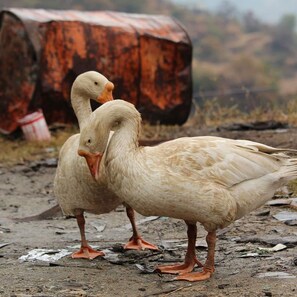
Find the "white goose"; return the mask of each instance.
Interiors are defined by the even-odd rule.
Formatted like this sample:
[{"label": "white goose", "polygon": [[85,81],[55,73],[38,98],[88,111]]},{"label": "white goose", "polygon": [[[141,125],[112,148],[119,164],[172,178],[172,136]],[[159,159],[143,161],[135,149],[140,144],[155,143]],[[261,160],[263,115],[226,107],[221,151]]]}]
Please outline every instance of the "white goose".
[{"label": "white goose", "polygon": [[[280,186],[297,177],[297,159],[290,158],[282,152],[290,150],[273,148],[259,143],[245,140],[234,140],[215,137],[186,137],[166,142],[154,147],[139,147],[138,141],[141,119],[140,115],[132,104],[121,100],[114,100],[103,105],[94,112],[81,132],[79,149],[78,153],[87,159],[93,176],[98,179],[101,175],[106,175],[109,188],[128,203],[138,212],[146,216],[153,215],[166,216],[185,220],[188,227],[188,247],[184,263],[179,265],[161,266],[157,268],[160,272],[180,274],[177,279],[192,281],[203,280],[210,278],[214,271],[214,257],[216,237],[216,230],[224,227],[262,205],[269,199]],[[206,238],[208,246],[207,260],[203,266],[195,256],[196,222],[200,222],[208,233]],[[196,264],[203,267],[202,272],[191,272]],[[102,160],[103,166],[94,167],[94,162],[98,165],[103,154],[105,156]],[[114,129],[114,133],[108,144],[109,132]]]},{"label": "white goose", "polygon": [[[101,251],[97,251],[91,248],[88,244],[85,235],[85,226],[84,211],[96,214],[100,214],[109,212],[114,209],[124,201],[108,190],[103,177],[97,183],[92,177],[84,160],[77,155],[80,134],[77,134],[70,137],[64,144],[60,151],[58,165],[54,181],[54,192],[58,202],[64,214],[68,216],[75,216],[80,230],[81,238],[81,249],[71,255],[74,258],[88,258],[92,259],[103,254]],[[92,113],[90,103],[90,99],[94,99],[102,103],[112,99],[113,84],[107,80],[104,76],[97,72],[89,71],[78,76],[74,82],[71,91],[71,102],[78,120],[81,130],[86,120]],[[132,225],[133,235],[125,248],[130,249],[135,249],[146,248],[157,249],[157,247],[142,240],[136,228],[133,209],[127,205],[126,211]]]}]

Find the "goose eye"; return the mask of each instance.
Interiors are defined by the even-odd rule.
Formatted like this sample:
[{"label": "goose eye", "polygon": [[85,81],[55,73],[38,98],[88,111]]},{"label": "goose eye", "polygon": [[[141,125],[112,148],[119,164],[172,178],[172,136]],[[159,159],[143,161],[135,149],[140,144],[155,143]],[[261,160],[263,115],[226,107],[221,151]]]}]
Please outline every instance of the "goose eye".
[{"label": "goose eye", "polygon": [[94,84],[97,85],[98,85],[98,82],[95,81]]},{"label": "goose eye", "polygon": [[87,142],[89,145],[91,143],[91,139],[88,139]]}]

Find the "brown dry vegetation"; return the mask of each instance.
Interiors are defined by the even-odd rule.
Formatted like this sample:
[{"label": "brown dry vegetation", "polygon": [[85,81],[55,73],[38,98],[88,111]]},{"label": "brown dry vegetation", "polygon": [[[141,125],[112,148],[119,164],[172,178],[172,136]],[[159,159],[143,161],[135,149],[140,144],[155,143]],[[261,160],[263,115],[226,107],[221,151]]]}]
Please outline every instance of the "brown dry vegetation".
[{"label": "brown dry vegetation", "polygon": [[[193,112],[186,123],[182,126],[151,125],[144,122],[142,126],[142,130],[141,139],[146,140],[166,140],[184,136],[192,136],[201,135],[201,130],[206,131],[215,130],[217,127],[234,123],[243,123],[261,121],[276,121],[288,124],[289,127],[297,127],[297,100],[289,101],[287,105],[282,109],[277,107],[269,109],[265,109],[261,107],[256,108],[249,113],[242,112],[236,106],[230,107],[221,107],[215,98],[206,102],[203,107],[198,106],[194,101],[193,106]],[[18,135],[6,136],[0,135],[0,144],[2,149],[0,153],[0,164],[13,165],[20,162],[31,161],[41,157],[48,158],[52,157],[57,158],[59,150],[68,137],[79,132],[77,126],[63,126],[62,130],[52,127],[52,139],[48,142],[28,142]]]}]

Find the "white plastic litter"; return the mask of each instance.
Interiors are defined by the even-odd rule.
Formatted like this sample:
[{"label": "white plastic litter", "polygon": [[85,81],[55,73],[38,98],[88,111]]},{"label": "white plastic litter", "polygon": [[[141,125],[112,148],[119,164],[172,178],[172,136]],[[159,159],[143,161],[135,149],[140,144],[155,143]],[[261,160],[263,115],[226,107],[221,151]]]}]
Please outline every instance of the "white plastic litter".
[{"label": "white plastic litter", "polygon": [[273,247],[272,248],[258,247],[259,250],[261,250],[269,252],[275,252],[283,250],[287,248],[287,246],[282,244],[278,244]]},{"label": "white plastic litter", "polygon": [[271,272],[259,273],[255,275],[255,277],[260,278],[266,277],[281,278],[296,278],[296,276],[289,274],[285,272],[281,272],[275,271],[276,272]]},{"label": "white plastic litter", "polygon": [[41,109],[37,111],[27,115],[24,117],[18,120],[18,124],[19,123],[24,134],[26,140],[33,141],[46,141],[50,140],[51,136],[46,122],[43,113]]},{"label": "white plastic litter", "polygon": [[26,255],[21,256],[19,259],[21,262],[30,261],[38,261],[36,260],[47,262],[54,262],[72,253],[65,249],[54,250],[52,249],[35,249],[30,251],[28,251],[30,252]]}]

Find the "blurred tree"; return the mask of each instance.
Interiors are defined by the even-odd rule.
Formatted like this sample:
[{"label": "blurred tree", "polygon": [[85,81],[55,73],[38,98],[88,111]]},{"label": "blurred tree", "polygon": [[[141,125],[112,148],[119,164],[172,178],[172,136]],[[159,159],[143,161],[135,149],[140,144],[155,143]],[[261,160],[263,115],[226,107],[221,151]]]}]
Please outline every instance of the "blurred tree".
[{"label": "blurred tree", "polygon": [[263,61],[254,57],[245,55],[241,55],[233,60],[229,65],[226,72],[226,76],[230,82],[229,88],[235,88],[239,86],[248,89],[255,89],[276,88],[278,79],[278,76],[275,70],[270,67]]},{"label": "blurred tree", "polygon": [[289,15],[284,15],[281,19],[278,25],[274,27],[274,29],[272,32],[273,37],[272,46],[275,50],[279,51],[284,51],[287,53],[294,51],[295,51],[296,45],[296,32],[295,34],[296,19],[295,15],[291,14],[287,14]]},{"label": "blurred tree", "polygon": [[236,19],[238,15],[238,12],[236,6],[231,3],[230,2],[225,0],[226,1],[221,2],[219,6],[217,11],[217,15],[224,19],[226,21],[228,21]]},{"label": "blurred tree", "polygon": [[242,21],[245,31],[248,33],[261,31],[263,28],[263,26],[261,22],[257,19],[252,11],[247,11],[249,12],[244,13],[242,19]]},{"label": "blurred tree", "polygon": [[218,79],[216,74],[212,71],[206,67],[204,67],[199,63],[197,62],[193,64],[193,72],[192,70],[193,78],[193,86],[194,94],[198,95],[199,93],[204,92],[216,91],[218,86]]},{"label": "blurred tree", "polygon": [[223,61],[225,52],[222,43],[219,38],[214,35],[211,35],[204,37],[200,42],[196,48],[195,52],[197,56],[199,59],[208,61],[217,62]]}]

